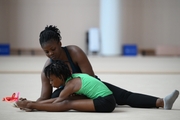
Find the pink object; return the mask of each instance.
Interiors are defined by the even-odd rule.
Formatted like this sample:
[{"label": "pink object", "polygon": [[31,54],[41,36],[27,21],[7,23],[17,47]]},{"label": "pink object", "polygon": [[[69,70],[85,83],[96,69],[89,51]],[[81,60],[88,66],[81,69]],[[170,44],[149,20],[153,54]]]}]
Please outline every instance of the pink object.
[{"label": "pink object", "polygon": [[157,56],[180,56],[180,46],[176,46],[166,45],[160,45],[162,46],[158,46],[155,51]]},{"label": "pink object", "polygon": [[16,93],[11,94],[13,95],[9,97],[5,97],[1,100],[3,101],[10,102],[14,102],[18,101],[19,97],[19,91],[16,95]]}]

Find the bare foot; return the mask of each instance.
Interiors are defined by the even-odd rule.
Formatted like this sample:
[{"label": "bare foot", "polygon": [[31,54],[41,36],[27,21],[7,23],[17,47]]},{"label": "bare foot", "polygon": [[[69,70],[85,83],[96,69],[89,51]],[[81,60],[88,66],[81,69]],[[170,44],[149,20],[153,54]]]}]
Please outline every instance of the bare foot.
[{"label": "bare foot", "polygon": [[[22,101],[27,100],[26,98],[19,98],[18,101]],[[16,101],[13,105],[14,107],[19,108],[17,105]],[[21,107],[20,109],[22,110]]]},{"label": "bare foot", "polygon": [[16,102],[17,107],[21,109],[22,110],[26,110],[24,111],[29,112],[33,110],[28,108],[27,107],[28,103],[30,103],[30,101],[26,100],[22,100],[24,101],[20,100]]}]

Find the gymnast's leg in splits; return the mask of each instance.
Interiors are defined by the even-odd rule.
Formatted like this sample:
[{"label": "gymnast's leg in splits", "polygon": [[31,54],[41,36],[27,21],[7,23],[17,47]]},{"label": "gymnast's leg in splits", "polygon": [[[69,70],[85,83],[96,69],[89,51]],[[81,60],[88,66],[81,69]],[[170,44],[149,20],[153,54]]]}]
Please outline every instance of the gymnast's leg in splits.
[{"label": "gymnast's leg in splits", "polygon": [[114,96],[117,104],[120,105],[128,105],[132,107],[141,108],[157,108],[161,107],[165,109],[172,109],[173,104],[177,98],[179,94],[179,91],[176,90],[174,91],[170,94],[164,98],[160,98],[143,94],[136,93],[130,92],[126,90],[120,88],[106,82],[103,82],[113,93]]},{"label": "gymnast's leg in splits", "polygon": [[[132,107],[141,108],[157,108],[161,107],[165,109],[172,109],[173,104],[178,96],[179,95],[179,91],[176,90],[174,91],[170,94],[164,98],[160,98],[148,95],[138,93],[134,93],[123,89],[113,85],[106,82],[102,82],[112,91],[116,101],[117,105],[128,105]],[[55,90],[51,97],[53,98],[58,97],[60,93],[63,88],[58,88],[60,89]]]}]

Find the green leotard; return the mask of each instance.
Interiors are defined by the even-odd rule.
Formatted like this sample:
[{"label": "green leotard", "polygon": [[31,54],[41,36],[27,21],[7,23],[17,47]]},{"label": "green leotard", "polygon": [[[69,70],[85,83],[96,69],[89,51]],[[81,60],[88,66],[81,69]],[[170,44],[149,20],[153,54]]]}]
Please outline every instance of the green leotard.
[{"label": "green leotard", "polygon": [[108,95],[111,95],[112,93],[106,86],[105,84],[93,77],[87,74],[81,73],[80,74],[76,73],[74,74],[72,74],[72,78],[71,79],[71,77],[66,80],[66,82],[67,82],[72,79],[73,78],[77,78],[78,77],[80,78],[82,82],[82,86],[81,86],[80,90],[77,91],[76,94],[80,94],[80,95],[82,94],[88,97],[89,98],[94,99],[100,97],[104,97]]}]

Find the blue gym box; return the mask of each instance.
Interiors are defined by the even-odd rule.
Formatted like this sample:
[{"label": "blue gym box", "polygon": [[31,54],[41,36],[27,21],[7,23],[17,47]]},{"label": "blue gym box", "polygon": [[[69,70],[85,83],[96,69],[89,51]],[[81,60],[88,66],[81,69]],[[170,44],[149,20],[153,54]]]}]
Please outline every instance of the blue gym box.
[{"label": "blue gym box", "polygon": [[123,56],[136,56],[138,53],[138,49],[136,44],[126,44],[124,45],[123,46]]},{"label": "blue gym box", "polygon": [[10,45],[8,44],[0,44],[0,56],[3,55],[10,55]]}]

